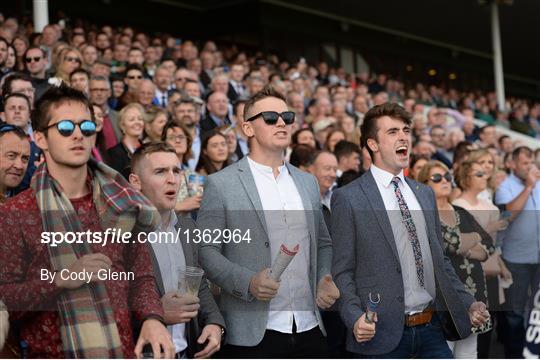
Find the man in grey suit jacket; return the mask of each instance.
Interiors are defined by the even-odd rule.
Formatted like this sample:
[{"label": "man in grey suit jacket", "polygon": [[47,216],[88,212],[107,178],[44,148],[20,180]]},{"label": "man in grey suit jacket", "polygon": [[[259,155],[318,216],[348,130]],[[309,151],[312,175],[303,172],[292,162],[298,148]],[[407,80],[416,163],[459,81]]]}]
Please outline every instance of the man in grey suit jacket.
[{"label": "man in grey suit jacket", "polygon": [[[187,295],[180,296],[177,292],[178,271],[189,266],[198,266],[198,246],[191,243],[188,234],[194,231],[195,224],[188,214],[176,215],[174,211],[176,199],[180,184],[180,172],[175,150],[164,142],[149,142],[137,150],[132,159],[132,172],[129,178],[132,185],[143,193],[154,205],[160,213],[162,221],[155,235],[159,242],[152,242],[150,246],[158,290],[161,296],[164,309],[164,319],[172,336],[178,358],[206,358],[219,350],[225,327],[225,322],[210,291],[207,281],[203,276],[197,296]],[[166,239],[165,234],[171,236]],[[179,243],[172,239],[179,239]]]},{"label": "man in grey suit jacket", "polygon": [[[362,145],[367,147],[373,160],[370,170],[360,178],[334,192],[332,200],[332,232],[334,253],[332,273],[343,297],[339,301],[340,314],[348,329],[347,350],[361,355],[394,358],[451,358],[452,354],[444,338],[455,340],[469,336],[471,325],[480,325],[490,318],[485,305],[477,301],[466,291],[443,252],[442,234],[434,196],[430,188],[403,177],[403,171],[408,165],[411,142],[411,116],[398,104],[387,103],[376,107],[366,113],[362,127]],[[375,319],[366,319],[366,310],[370,304],[370,294],[372,300],[380,299]]]},{"label": "man in grey suit jacket", "polygon": [[[226,241],[225,237],[203,243],[200,252],[200,260],[211,281],[221,287],[220,308],[225,318],[228,331],[224,357],[318,357],[322,355],[324,329],[317,306],[324,309],[330,307],[340,295],[330,275],[332,247],[322,214],[318,188],[315,178],[284,162],[284,151],[290,142],[294,113],[289,111],[284,96],[268,87],[252,97],[245,105],[242,127],[250,142],[250,155],[219,172],[208,177],[198,218],[198,227],[202,232],[211,230],[214,235],[226,229],[242,234],[242,240]],[[282,244],[291,249],[298,244],[298,252],[281,276],[279,283],[271,279],[269,271]]]}]

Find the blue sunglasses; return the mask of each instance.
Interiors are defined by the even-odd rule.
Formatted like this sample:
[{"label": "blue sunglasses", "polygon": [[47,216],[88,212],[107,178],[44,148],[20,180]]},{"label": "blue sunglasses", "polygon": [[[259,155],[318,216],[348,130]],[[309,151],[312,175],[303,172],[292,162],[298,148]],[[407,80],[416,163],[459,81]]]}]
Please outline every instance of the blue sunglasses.
[{"label": "blue sunglasses", "polygon": [[61,135],[66,137],[71,136],[74,132],[76,127],[79,126],[80,129],[83,136],[88,137],[93,136],[96,132],[96,127],[97,129],[96,123],[90,120],[84,120],[79,123],[75,123],[71,120],[62,120],[57,123],[51,125],[45,128],[45,131],[52,127],[56,127],[58,131]]}]

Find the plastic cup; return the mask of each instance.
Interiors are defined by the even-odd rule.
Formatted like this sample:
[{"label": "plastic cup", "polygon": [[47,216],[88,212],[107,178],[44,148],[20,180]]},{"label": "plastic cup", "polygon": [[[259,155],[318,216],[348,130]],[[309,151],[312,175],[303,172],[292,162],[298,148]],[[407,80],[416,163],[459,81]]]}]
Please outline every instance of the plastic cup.
[{"label": "plastic cup", "polygon": [[178,269],[178,288],[177,290],[179,295],[186,295],[186,294],[198,297],[199,290],[201,282],[204,272],[201,268],[188,266],[184,269]]}]

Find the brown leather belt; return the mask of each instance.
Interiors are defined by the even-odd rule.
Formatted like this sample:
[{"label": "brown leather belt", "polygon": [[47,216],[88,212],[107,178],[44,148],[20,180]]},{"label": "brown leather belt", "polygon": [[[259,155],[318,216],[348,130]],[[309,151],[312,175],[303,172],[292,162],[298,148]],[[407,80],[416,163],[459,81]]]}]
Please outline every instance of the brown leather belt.
[{"label": "brown leather belt", "polygon": [[421,312],[410,315],[405,315],[405,326],[410,327],[412,327],[422,325],[429,323],[432,319],[433,313],[433,308],[429,307],[428,308]]}]

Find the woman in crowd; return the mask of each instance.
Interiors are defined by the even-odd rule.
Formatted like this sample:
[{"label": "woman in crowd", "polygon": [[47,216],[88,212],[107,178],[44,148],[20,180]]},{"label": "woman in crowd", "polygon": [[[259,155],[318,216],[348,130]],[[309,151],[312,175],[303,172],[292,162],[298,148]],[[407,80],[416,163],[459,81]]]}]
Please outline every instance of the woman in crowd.
[{"label": "woman in crowd", "polygon": [[15,35],[12,41],[12,44],[15,50],[16,60],[16,71],[23,71],[25,70],[24,63],[24,55],[29,46],[29,43],[27,38],[23,35]]},{"label": "woman in crowd", "polygon": [[188,186],[190,177],[197,176],[199,175],[188,167],[188,161],[192,156],[191,148],[193,140],[188,130],[182,125],[170,121],[164,128],[161,136],[161,140],[166,142],[174,148],[180,164],[178,165],[182,172],[175,211],[182,212],[188,212],[200,209],[199,208],[202,197],[200,194],[189,194],[189,190]]},{"label": "woman in crowd", "polygon": [[478,150],[474,150],[469,153],[467,160],[472,162],[477,163],[481,166],[486,176],[487,181],[487,185],[486,189],[479,194],[479,198],[487,201],[491,203],[493,202],[494,186],[494,175],[496,166],[496,162],[494,157],[488,150],[484,149],[480,149]]},{"label": "woman in crowd", "polygon": [[313,131],[308,128],[298,129],[295,133],[293,133],[291,140],[291,146],[294,146],[300,144],[307,145],[314,149],[318,148]]},{"label": "woman in crowd", "polygon": [[144,120],[145,121],[144,130],[144,137],[143,142],[147,142],[151,141],[160,140],[162,136],[163,130],[168,120],[168,114],[166,110],[162,108],[156,106],[152,106],[146,113]]},{"label": "woman in crowd", "polygon": [[[489,235],[492,240],[491,245],[497,249],[483,265],[484,272],[487,280],[488,296],[489,294],[488,302],[490,310],[493,314],[499,309],[499,305],[503,302],[499,297],[499,285],[498,276],[507,281],[511,280],[511,275],[500,256],[501,252],[500,245],[496,243],[497,236],[497,232],[506,228],[508,224],[506,220],[500,218],[499,209],[491,202],[478,196],[488,188],[488,175],[484,169],[489,167],[489,163],[484,163],[484,166],[475,161],[484,156],[479,157],[482,153],[473,151],[466,160],[460,164],[456,177],[456,183],[462,191],[461,194],[453,203],[469,211],[476,220]],[[491,338],[491,333],[479,336],[479,352],[481,357],[487,357],[489,353]]]},{"label": "woman in crowd", "polygon": [[325,150],[327,150],[331,152],[334,152],[335,148],[335,146],[339,141],[346,140],[346,136],[345,132],[341,129],[339,128],[335,128],[328,133],[325,143]]},{"label": "woman in crowd", "polygon": [[213,130],[208,132],[203,136],[201,144],[201,152],[199,160],[196,167],[196,170],[199,174],[207,176],[219,171],[228,165],[229,165],[228,158],[228,149],[226,137],[217,130]]},{"label": "woman in crowd", "polygon": [[123,135],[121,140],[118,144],[107,151],[108,162],[111,167],[121,173],[127,178],[129,175],[129,168],[132,155],[141,144],[141,140],[144,128],[144,109],[139,103],[130,103],[120,111],[118,125]]},{"label": "woman in crowd", "polygon": [[349,116],[344,116],[337,121],[342,130],[344,131],[347,141],[352,142],[360,146],[360,128],[355,125],[355,121],[353,117]]},{"label": "woman in crowd", "polygon": [[[428,185],[433,189],[436,199],[443,235],[445,254],[449,257],[456,272],[465,286],[466,290],[478,301],[487,302],[487,291],[484,274],[481,263],[487,259],[489,254],[493,253],[494,249],[492,240],[488,233],[480,226],[472,215],[464,209],[450,203],[450,196],[452,192],[452,176],[447,168],[443,163],[436,161],[429,161],[421,170],[418,175],[418,181]],[[473,333],[468,338],[448,343],[456,358],[477,358],[477,337],[479,333],[484,333],[491,330],[491,322],[488,322],[485,326],[472,328]]]},{"label": "woman in crowd", "polygon": [[73,47],[68,46],[61,50],[58,56],[55,78],[64,81],[65,83],[70,84],[70,74],[76,69],[81,66],[82,62],[82,56],[79,50]]},{"label": "woman in crowd", "polygon": [[104,154],[106,154],[105,144],[104,139],[102,134],[103,124],[103,119],[104,115],[102,110],[99,106],[93,105],[94,116],[96,124],[96,141],[95,145],[92,150],[92,155],[94,159],[100,162],[104,161]]},{"label": "woman in crowd", "polygon": [[17,61],[16,56],[16,52],[15,48],[11,45],[9,45],[7,49],[7,54],[6,58],[2,72],[5,74],[15,71],[16,63]]},{"label": "woman in crowd", "polygon": [[430,159],[427,156],[423,155],[412,154],[410,158],[410,163],[408,175],[411,178],[418,181],[418,175],[421,169],[428,163]]}]

